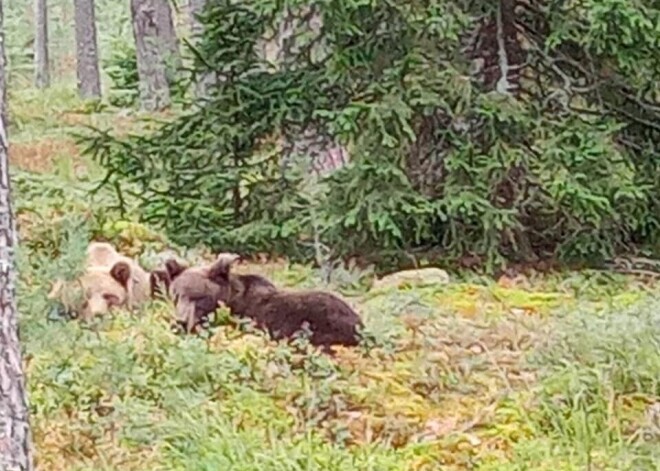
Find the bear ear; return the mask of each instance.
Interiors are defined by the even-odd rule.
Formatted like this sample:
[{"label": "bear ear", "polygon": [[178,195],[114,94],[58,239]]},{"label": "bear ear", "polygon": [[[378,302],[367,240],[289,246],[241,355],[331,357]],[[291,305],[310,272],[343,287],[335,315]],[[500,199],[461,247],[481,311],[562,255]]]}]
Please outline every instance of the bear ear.
[{"label": "bear ear", "polygon": [[169,273],[165,270],[155,270],[150,273],[150,282],[151,292],[152,296],[163,295],[163,291],[168,292],[171,280]]},{"label": "bear ear", "polygon": [[211,281],[226,281],[228,277],[232,264],[239,260],[240,256],[236,254],[232,253],[222,253],[218,255],[215,263],[210,267],[208,276]]},{"label": "bear ear", "polygon": [[168,259],[165,263],[165,267],[168,274],[171,280],[173,280],[177,277],[184,271],[185,271],[187,267],[181,264],[175,259]]},{"label": "bear ear", "polygon": [[131,267],[127,262],[121,261],[115,264],[110,271],[110,275],[119,283],[124,287],[127,287],[129,280],[131,276]]}]

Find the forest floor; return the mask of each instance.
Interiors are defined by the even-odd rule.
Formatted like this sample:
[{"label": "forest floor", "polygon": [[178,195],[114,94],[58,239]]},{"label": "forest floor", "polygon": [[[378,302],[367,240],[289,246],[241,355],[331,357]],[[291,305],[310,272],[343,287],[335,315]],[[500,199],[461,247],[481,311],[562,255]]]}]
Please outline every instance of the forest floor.
[{"label": "forest floor", "polygon": [[[46,94],[26,90],[10,95],[10,157],[21,241],[19,302],[32,423],[39,469],[46,470],[297,470],[549,470],[660,470],[660,305],[655,287],[622,276],[593,270],[495,281],[473,275],[452,273],[447,285],[344,292],[343,296],[354,305],[377,340],[375,345],[340,352],[335,359],[310,352],[305,355],[229,324],[216,326],[206,336],[178,336],[169,329],[170,306],[154,301],[137,317],[120,312],[88,326],[51,317],[46,297],[52,279],[68,268],[66,257],[80,256],[89,237],[79,225],[93,214],[105,235],[129,254],[146,258],[168,244],[160,234],[131,220],[115,220],[103,191],[91,198],[88,194],[104,173],[81,156],[72,134],[91,124],[133,131],[140,121],[135,116],[110,110],[91,112],[75,100],[75,91],[54,88]],[[283,262],[247,265],[241,269],[265,274],[282,287],[321,286],[316,269]]]}]

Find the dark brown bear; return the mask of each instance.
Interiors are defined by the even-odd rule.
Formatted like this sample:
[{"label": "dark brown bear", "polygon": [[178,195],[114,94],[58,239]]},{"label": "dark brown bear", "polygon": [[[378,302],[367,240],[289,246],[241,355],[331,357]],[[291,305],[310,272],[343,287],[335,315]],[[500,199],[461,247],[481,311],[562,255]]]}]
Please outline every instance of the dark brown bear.
[{"label": "dark brown bear", "polygon": [[232,265],[239,257],[234,254],[221,254],[213,265],[208,268],[208,278],[220,287],[219,298],[230,310],[232,315],[253,319],[258,327],[266,329],[272,338],[276,340],[292,337],[306,325],[311,332],[310,343],[328,350],[333,345],[356,346],[360,340],[359,330],[364,327],[358,315],[347,303],[330,293],[319,291],[293,292],[277,290],[268,280],[256,275],[231,274],[230,270]]}]

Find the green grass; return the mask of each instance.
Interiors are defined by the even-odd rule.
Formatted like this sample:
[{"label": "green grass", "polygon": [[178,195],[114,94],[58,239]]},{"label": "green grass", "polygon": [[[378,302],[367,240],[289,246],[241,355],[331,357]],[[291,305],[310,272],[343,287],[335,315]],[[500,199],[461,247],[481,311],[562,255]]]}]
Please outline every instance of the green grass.
[{"label": "green grass", "polygon": [[[153,302],[138,317],[119,312],[90,326],[48,319],[45,296],[49,280],[39,274],[65,272],[82,250],[90,232],[104,230],[129,252],[138,245],[145,254],[163,242],[145,241],[88,219],[85,225],[71,216],[83,210],[74,203],[83,189],[69,186],[50,198],[47,192],[54,178],[18,175],[19,215],[49,214],[67,207],[65,214],[51,222],[46,233],[24,233],[21,266],[20,300],[22,339],[25,347],[31,410],[40,469],[407,470],[463,469],[492,470],[577,470],[590,469],[635,470],[657,469],[658,431],[644,420],[650,405],[660,400],[660,303],[649,290],[618,277],[604,281],[598,273],[573,274],[539,279],[533,289],[505,288],[494,283],[464,279],[439,288],[406,289],[354,294],[348,299],[357,306],[377,341],[369,350],[343,351],[335,361],[312,352],[305,356],[258,333],[244,333],[234,326],[220,326],[204,337],[179,337],[168,330],[169,306]],[[318,274],[309,267],[274,264],[251,266],[285,286],[316,286]],[[28,200],[37,210],[25,214]],[[572,289],[568,281],[588,289]],[[42,200],[31,197],[46,190]]]},{"label": "green grass", "polygon": [[[586,311],[544,321],[533,316],[503,315],[493,321],[479,315],[468,318],[434,309],[438,305],[421,303],[418,309],[404,309],[407,320],[394,308],[402,294],[390,293],[392,304],[362,305],[370,326],[377,325],[375,313],[392,328],[379,331],[378,339],[391,334],[394,353],[386,345],[374,348],[365,356],[346,351],[335,361],[315,354],[301,355],[258,334],[245,334],[230,326],[218,327],[209,338],[177,337],[167,327],[168,307],[154,302],[139,318],[120,313],[89,327],[63,322],[46,322],[42,292],[21,295],[22,329],[27,356],[33,424],[42,469],[224,469],[323,470],[452,469],[514,470],[523,469],[584,469],[590,459],[596,469],[654,469],[652,432],[643,419],[647,406],[659,399],[659,303],[652,299],[632,308],[601,315]],[[409,326],[411,317],[416,319],[416,336]]]},{"label": "green grass", "polygon": [[[24,146],[13,157],[13,188],[21,234],[19,302],[32,422],[39,468],[43,470],[179,470],[446,470],[473,469],[482,471],[659,470],[660,428],[646,417],[654,404],[660,403],[660,301],[655,290],[625,277],[594,271],[531,278],[528,286],[508,286],[463,273],[447,286],[374,291],[336,286],[359,310],[376,341],[371,347],[341,352],[335,360],[310,352],[306,355],[230,325],[217,326],[205,337],[180,337],[169,331],[170,306],[153,302],[136,317],[120,312],[89,326],[52,318],[46,296],[54,276],[73,276],[88,239],[101,235],[113,241],[125,253],[141,257],[145,264],[169,244],[163,236],[136,222],[135,206],[129,204],[129,214],[120,219],[112,192],[89,193],[103,173],[97,170],[78,175],[65,142],[84,123],[133,126],[111,110],[89,111],[65,85],[46,92],[12,91],[12,144]],[[272,263],[249,267],[288,287],[320,286],[320,274],[311,267]],[[20,159],[49,139],[43,158],[49,162],[37,173],[26,171],[31,163]],[[205,257],[202,249],[188,254],[191,261]],[[80,166],[94,167],[80,158]]]}]

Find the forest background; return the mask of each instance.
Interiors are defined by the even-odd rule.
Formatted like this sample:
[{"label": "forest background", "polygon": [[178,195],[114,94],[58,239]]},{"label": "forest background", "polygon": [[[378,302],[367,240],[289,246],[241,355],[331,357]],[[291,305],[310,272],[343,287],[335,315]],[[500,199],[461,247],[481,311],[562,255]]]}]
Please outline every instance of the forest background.
[{"label": "forest background", "polygon": [[[192,21],[186,6],[148,0],[94,1],[101,87],[77,85],[76,16],[87,2],[6,0],[4,16],[8,62],[10,164],[20,235],[19,306],[32,424],[39,468],[52,469],[405,469],[657,469],[660,428],[660,320],[654,282],[658,265],[660,102],[660,9],[649,1],[442,1],[400,2],[382,0],[212,1],[199,22]],[[167,329],[168,307],[154,302],[142,317],[112,316],[89,327],[62,321],[45,301],[51,279],[76,276],[89,238],[105,238],[149,266],[162,248],[175,248],[193,262],[221,249],[256,255],[252,265],[287,287],[331,286],[357,304],[376,340],[361,352],[345,352],[336,362],[314,354],[302,356],[257,334],[238,334],[235,325],[215,326],[206,338],[179,338]],[[374,273],[430,265],[452,270],[450,284],[368,289]],[[164,36],[168,22],[168,11],[177,37]]]}]

